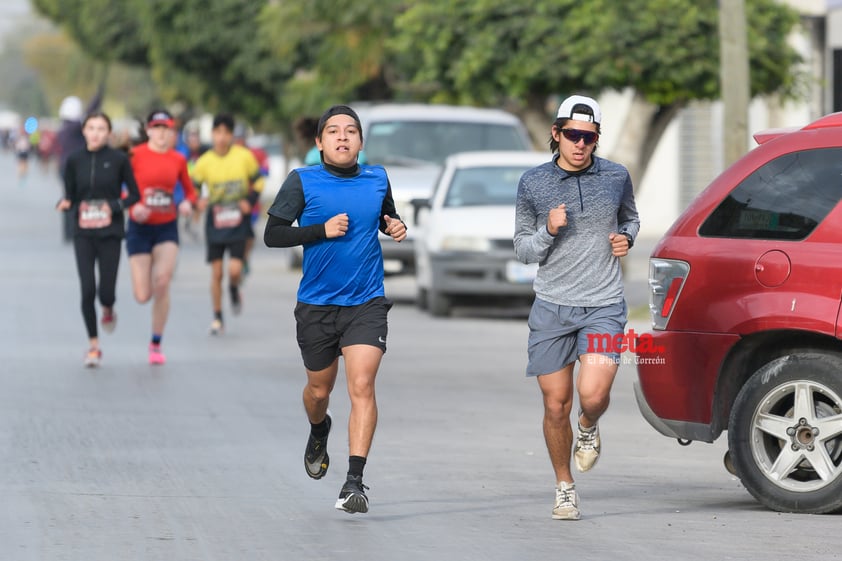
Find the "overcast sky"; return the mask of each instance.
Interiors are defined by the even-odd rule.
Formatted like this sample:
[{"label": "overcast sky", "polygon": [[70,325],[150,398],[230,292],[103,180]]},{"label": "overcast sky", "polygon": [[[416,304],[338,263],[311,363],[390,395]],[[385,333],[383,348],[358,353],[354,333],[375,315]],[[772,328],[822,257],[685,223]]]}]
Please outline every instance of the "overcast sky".
[{"label": "overcast sky", "polygon": [[0,35],[4,35],[10,30],[15,28],[21,20],[30,15],[32,11],[28,0],[0,0]]}]

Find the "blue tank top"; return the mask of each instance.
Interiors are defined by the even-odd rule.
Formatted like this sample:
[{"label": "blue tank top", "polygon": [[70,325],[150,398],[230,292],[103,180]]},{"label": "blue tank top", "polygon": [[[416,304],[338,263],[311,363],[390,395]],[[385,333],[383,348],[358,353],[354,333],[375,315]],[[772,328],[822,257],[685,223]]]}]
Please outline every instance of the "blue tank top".
[{"label": "blue tank top", "polygon": [[356,176],[342,177],[331,174],[322,165],[298,169],[305,201],[304,208],[298,220],[300,226],[323,224],[336,215],[344,212],[348,214],[349,226],[345,236],[320,240],[304,245],[302,278],[298,292],[298,300],[307,304],[350,306],[360,305],[378,296],[384,296],[382,253],[378,237],[381,209],[389,186],[385,170],[379,166],[360,166],[360,173]]}]

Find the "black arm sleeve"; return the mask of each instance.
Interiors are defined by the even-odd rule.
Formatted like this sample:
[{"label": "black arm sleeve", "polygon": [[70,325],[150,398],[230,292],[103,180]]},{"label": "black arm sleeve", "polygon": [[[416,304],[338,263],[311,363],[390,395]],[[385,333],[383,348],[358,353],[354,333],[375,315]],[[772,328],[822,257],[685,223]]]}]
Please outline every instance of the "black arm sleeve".
[{"label": "black arm sleeve", "polygon": [[69,200],[73,206],[78,203],[77,196],[76,176],[75,169],[75,163],[69,157],[63,171],[63,175],[65,191],[65,199]]},{"label": "black arm sleeve", "polygon": [[264,243],[269,247],[277,247],[279,248],[296,246],[326,238],[324,224],[315,224],[310,226],[300,227],[291,226],[292,221],[279,218],[270,214],[268,218],[264,234]]},{"label": "black arm sleeve", "polygon": [[379,230],[384,233],[387,226],[383,216],[387,215],[404,223],[397,212],[391,190],[390,183],[387,188],[387,191],[382,204],[380,215],[380,223]]},{"label": "black arm sleeve", "polygon": [[260,196],[260,192],[254,190],[250,190],[247,195],[246,199],[253,208],[257,202],[258,201]]},{"label": "black arm sleeve", "polygon": [[111,203],[112,211],[121,211],[132,206],[140,200],[139,189],[136,182],[130,160],[124,157],[121,167],[121,179],[127,190],[127,195],[125,199],[118,199]]}]

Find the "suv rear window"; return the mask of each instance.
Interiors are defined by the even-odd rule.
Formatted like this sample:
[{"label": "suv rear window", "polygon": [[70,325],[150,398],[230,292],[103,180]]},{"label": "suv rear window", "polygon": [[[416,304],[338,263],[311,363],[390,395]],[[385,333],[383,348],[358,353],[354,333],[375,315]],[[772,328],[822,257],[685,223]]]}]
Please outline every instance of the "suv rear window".
[{"label": "suv rear window", "polygon": [[716,237],[797,240],[807,237],[842,198],[842,148],[826,148],[789,153],[765,164],[745,179],[723,200],[702,225],[699,232],[701,236]]}]

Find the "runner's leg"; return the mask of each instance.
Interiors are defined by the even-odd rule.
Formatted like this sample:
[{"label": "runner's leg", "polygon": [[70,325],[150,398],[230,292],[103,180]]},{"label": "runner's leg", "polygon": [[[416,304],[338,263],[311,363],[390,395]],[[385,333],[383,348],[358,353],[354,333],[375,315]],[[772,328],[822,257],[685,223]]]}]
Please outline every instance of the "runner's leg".
[{"label": "runner's leg", "polygon": [[163,335],[170,307],[169,287],[177,263],[178,251],[178,246],[175,242],[167,241],[154,246],[151,255],[151,291],[154,298],[152,313],[152,334],[157,335]]},{"label": "runner's leg", "polygon": [[349,456],[367,457],[373,438],[377,422],[378,414],[375,393],[375,379],[384,353],[381,349],[371,345],[357,344],[343,347],[342,352],[344,358],[349,397],[351,402],[351,410],[349,418]]},{"label": "runner's leg", "polygon": [[303,403],[308,419],[311,424],[318,424],[325,420],[329,403],[329,398],[335,384],[338,371],[338,357],[331,365],[324,369],[317,371],[306,369],[307,381],[303,393]]},{"label": "runner's leg", "polygon": [[152,257],[151,253],[137,253],[129,257],[134,297],[137,302],[143,304],[149,301],[152,295],[151,284],[151,275]]},{"label": "runner's leg", "polygon": [[211,296],[213,311],[216,318],[222,313],[222,292],[223,270],[223,259],[216,259],[211,262]]},{"label": "runner's leg", "polygon": [[548,451],[557,481],[574,482],[570,468],[571,450],[573,437],[570,416],[573,403],[573,374],[574,362],[560,370],[549,374],[537,376],[538,383],[542,392],[544,407],[543,432]]},{"label": "runner's leg", "polygon": [[78,274],[80,280],[81,296],[81,309],[91,348],[98,348],[98,337],[95,306],[96,296],[96,289],[95,266],[97,255],[94,240],[86,236],[75,236],[73,240]]},{"label": "runner's leg", "polygon": [[99,285],[98,290],[100,303],[102,307],[111,310],[115,304],[116,298],[116,285],[122,246],[120,238],[114,237],[110,237],[98,241],[99,243]]}]

